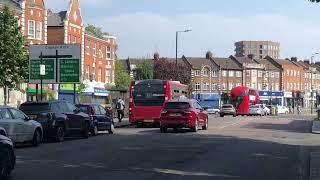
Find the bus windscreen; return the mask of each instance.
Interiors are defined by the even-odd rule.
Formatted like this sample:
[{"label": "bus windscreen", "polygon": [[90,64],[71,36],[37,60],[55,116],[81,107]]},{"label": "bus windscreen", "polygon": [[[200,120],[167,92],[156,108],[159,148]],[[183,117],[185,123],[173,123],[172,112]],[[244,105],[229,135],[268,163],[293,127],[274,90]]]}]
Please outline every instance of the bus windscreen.
[{"label": "bus windscreen", "polygon": [[137,106],[162,106],[165,100],[165,92],[164,85],[162,84],[138,84],[134,86],[133,96],[134,104]]}]

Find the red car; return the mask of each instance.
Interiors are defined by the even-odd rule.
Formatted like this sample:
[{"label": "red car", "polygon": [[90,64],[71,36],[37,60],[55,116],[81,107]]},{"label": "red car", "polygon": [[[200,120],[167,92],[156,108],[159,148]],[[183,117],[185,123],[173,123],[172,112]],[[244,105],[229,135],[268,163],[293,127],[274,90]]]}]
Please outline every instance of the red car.
[{"label": "red car", "polygon": [[200,126],[204,130],[208,129],[208,115],[207,113],[200,105],[196,100],[184,100],[182,101],[169,101],[165,103],[161,113],[160,120],[160,130],[163,134],[164,133],[166,132],[168,128],[173,128],[178,131],[178,128],[190,128],[193,132],[197,132]]}]

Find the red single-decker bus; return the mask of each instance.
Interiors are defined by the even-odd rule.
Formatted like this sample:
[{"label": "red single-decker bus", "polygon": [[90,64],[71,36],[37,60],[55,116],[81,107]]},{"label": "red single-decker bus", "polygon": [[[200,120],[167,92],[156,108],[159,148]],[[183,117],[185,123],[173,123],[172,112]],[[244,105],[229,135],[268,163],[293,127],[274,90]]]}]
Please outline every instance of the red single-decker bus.
[{"label": "red single-decker bus", "polygon": [[129,122],[132,124],[136,124],[140,125],[141,124],[148,123],[159,124],[160,118],[161,110],[165,102],[169,100],[181,98],[186,98],[188,94],[188,86],[176,81],[164,80],[141,80],[139,81],[132,81],[130,85],[129,113]]}]

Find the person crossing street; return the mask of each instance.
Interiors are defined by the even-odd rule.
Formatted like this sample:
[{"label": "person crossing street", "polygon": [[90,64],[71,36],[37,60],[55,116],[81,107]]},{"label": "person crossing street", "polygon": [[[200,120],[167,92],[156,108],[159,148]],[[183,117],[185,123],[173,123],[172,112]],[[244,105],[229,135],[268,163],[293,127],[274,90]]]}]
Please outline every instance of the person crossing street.
[{"label": "person crossing street", "polygon": [[119,122],[121,123],[124,116],[125,104],[125,102],[119,97],[118,101],[117,102],[116,106],[118,117]]}]

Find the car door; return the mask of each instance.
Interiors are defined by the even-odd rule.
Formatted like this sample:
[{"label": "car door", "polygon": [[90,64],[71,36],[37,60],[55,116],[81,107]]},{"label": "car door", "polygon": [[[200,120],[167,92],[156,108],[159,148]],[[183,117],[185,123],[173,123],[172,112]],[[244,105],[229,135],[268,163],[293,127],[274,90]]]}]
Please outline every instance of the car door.
[{"label": "car door", "polygon": [[82,129],[82,115],[81,117],[80,112],[76,112],[77,107],[72,104],[68,102],[65,102],[65,103],[67,107],[67,114],[69,123],[69,127],[74,130],[77,130]]},{"label": "car door", "polygon": [[19,127],[17,128],[21,128],[20,134],[19,141],[23,142],[27,141],[32,140],[34,134],[34,130],[35,128],[31,121],[27,119],[27,117],[24,113],[19,110],[12,108],[10,108],[9,111],[10,111],[13,118],[17,123],[17,124]]},{"label": "car door", "polygon": [[102,121],[103,122],[100,122],[102,127],[104,128],[102,129],[107,129],[110,127],[107,127],[111,124],[109,123],[112,123],[112,120],[110,116],[108,116],[106,111],[103,107],[99,105],[98,107],[99,107],[101,113]]},{"label": "car door", "polygon": [[8,136],[14,143],[21,142],[20,139],[21,133],[22,135],[22,130],[21,126],[18,126],[18,124],[19,122],[13,118],[8,108],[1,108],[0,111],[0,117],[1,115],[0,123],[0,127],[3,127],[5,130]]},{"label": "car door", "polygon": [[197,117],[199,120],[199,122],[201,117],[200,116],[200,110],[197,105],[197,103],[194,99],[192,102],[192,105]]},{"label": "car door", "polygon": [[92,105],[93,112],[94,122],[96,124],[99,126],[99,125],[103,120],[102,116],[101,118],[101,113],[99,108],[98,105]]},{"label": "car door", "polygon": [[204,124],[206,119],[206,116],[205,111],[198,102],[196,102],[197,104],[198,110],[199,108],[199,113],[201,124]]}]

